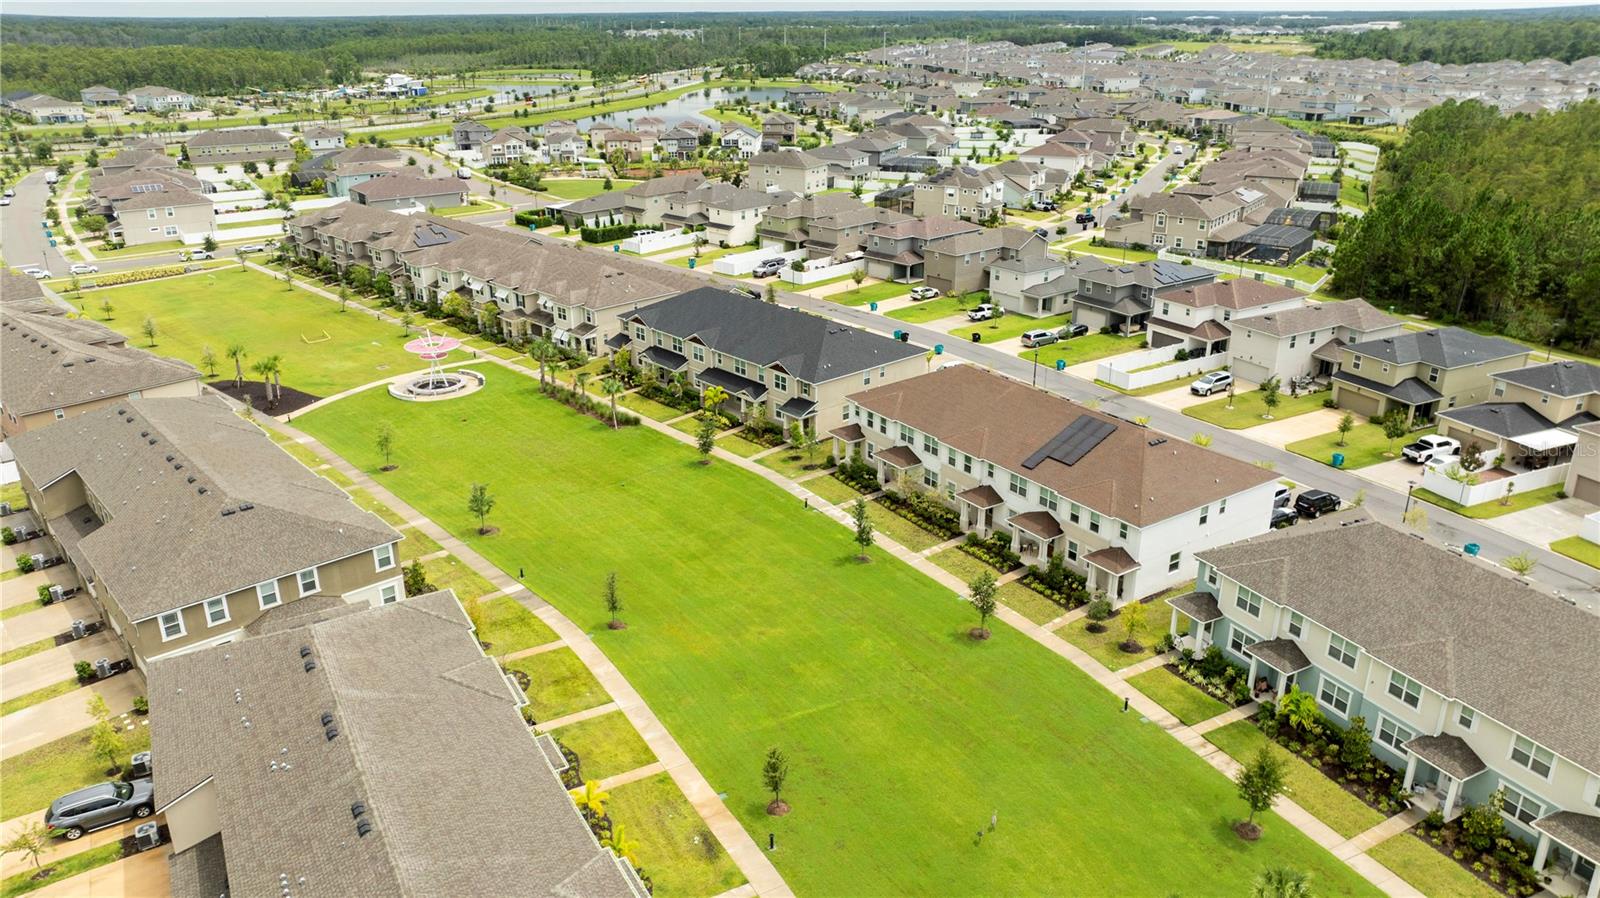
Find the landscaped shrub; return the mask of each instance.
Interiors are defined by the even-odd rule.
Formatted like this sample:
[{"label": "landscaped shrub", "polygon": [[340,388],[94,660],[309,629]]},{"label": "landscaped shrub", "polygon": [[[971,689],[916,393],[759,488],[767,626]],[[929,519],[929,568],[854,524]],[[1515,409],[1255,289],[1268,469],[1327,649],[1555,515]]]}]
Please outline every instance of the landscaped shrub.
[{"label": "landscaped shrub", "polygon": [[996,532],[986,539],[981,538],[973,533],[968,533],[965,541],[959,548],[967,554],[979,559],[1002,573],[1006,573],[1020,566],[1020,558],[1010,547],[1010,535]]},{"label": "landscaped shrub", "polygon": [[34,563],[31,555],[25,555],[18,556],[16,563],[17,570],[21,573],[25,574],[30,573],[34,570]]},{"label": "landscaped shrub", "polygon": [[54,601],[54,596],[48,584],[40,584],[37,589],[37,596],[38,600],[41,605],[51,605]]},{"label": "landscaped shrub", "polygon": [[580,229],[580,238],[586,243],[604,243],[624,239],[641,230],[652,230],[651,226],[630,224],[616,224],[602,227],[584,227]]},{"label": "landscaped shrub", "polygon": [[[592,396],[556,383],[546,383],[539,388],[544,394],[580,412],[610,425],[613,419],[609,402],[599,400]],[[639,417],[628,412],[619,410],[616,414],[616,426],[634,426],[640,423]]]},{"label": "landscaped shrub", "polygon": [[95,677],[94,666],[88,661],[78,660],[74,665],[75,677],[80,684],[85,684],[92,681]]},{"label": "landscaped shrub", "polygon": [[922,492],[912,491],[904,495],[888,491],[878,501],[897,514],[923,529],[944,539],[952,538],[960,533],[959,514]]},{"label": "landscaped shrub", "polygon": [[1501,812],[1503,793],[1497,791],[1482,805],[1468,805],[1456,820],[1446,823],[1438,810],[1432,811],[1418,826],[1418,835],[1442,854],[1454,859],[1464,869],[1508,895],[1529,896],[1540,890],[1542,882],[1540,874],[1532,868],[1529,847],[1506,833]]},{"label": "landscaped shrub", "polygon": [[1221,701],[1232,706],[1242,705],[1249,700],[1250,686],[1246,669],[1229,661],[1217,646],[1213,645],[1208,647],[1204,655],[1196,658],[1191,651],[1185,650],[1178,661],[1169,668],[1180,677]]},{"label": "landscaped shrub", "polygon": [[1051,554],[1045,568],[1033,567],[1019,579],[1021,583],[1063,608],[1069,610],[1085,603],[1090,599],[1084,576],[1066,567],[1063,557],[1058,554]]},{"label": "landscaped shrub", "polygon": [[0,543],[7,545],[11,545],[18,541],[14,529],[7,526],[0,529]]},{"label": "landscaped shrub", "polygon": [[859,456],[842,464],[834,471],[833,476],[859,492],[868,493],[875,492],[881,488],[876,478],[876,474],[872,466],[861,460]]}]

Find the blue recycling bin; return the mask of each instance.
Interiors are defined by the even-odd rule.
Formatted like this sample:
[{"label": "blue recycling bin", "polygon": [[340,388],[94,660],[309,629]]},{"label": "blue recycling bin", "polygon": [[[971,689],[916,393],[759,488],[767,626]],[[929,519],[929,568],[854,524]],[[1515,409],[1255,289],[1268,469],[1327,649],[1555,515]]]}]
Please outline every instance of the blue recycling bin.
[{"label": "blue recycling bin", "polygon": [[696,268],[697,263],[698,259],[692,257],[688,259],[688,268],[692,270]]},{"label": "blue recycling bin", "polygon": [[869,307],[870,311],[876,312],[878,309],[878,303],[875,301],[869,303]]},{"label": "blue recycling bin", "polygon": [[1480,545],[1476,543],[1468,543],[1463,546],[1464,553],[1469,556],[1478,556],[1481,549]]},{"label": "blue recycling bin", "polygon": [[1336,468],[1342,468],[1345,460],[1345,455],[1342,453],[1332,453],[1331,465]]},{"label": "blue recycling bin", "polygon": [[933,349],[935,355],[942,355],[944,350],[944,344],[936,344]]},{"label": "blue recycling bin", "polygon": [[901,338],[902,330],[900,329],[895,329],[893,332],[893,339],[898,340]]},{"label": "blue recycling bin", "polygon": [[620,244],[614,244],[613,249],[614,252],[620,252]]},{"label": "blue recycling bin", "polygon": [[1066,364],[1065,359],[1059,358],[1055,360],[1055,369],[1058,371],[1064,371]]}]

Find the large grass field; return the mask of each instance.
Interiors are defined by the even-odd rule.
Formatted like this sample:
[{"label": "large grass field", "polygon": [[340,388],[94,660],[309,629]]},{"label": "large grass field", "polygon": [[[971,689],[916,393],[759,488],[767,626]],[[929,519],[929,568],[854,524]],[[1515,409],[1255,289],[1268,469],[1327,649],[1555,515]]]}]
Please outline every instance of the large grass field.
[{"label": "large grass field", "polygon": [[882,301],[903,296],[909,293],[913,285],[890,282],[882,282],[863,286],[827,297],[828,301],[843,305],[854,306],[866,305],[871,302]]},{"label": "large grass field", "polygon": [[[88,316],[126,335],[131,345],[151,348],[141,329],[147,317],[155,320],[157,331],[153,352],[182,359],[199,367],[205,346],[215,355],[217,377],[232,376],[234,364],[224,356],[228,346],[236,342],[246,346],[245,377],[250,380],[249,364],[270,355],[282,356],[282,384],[322,397],[409,370],[427,366],[402,348],[406,338],[400,328],[375,319],[352,302],[349,311],[340,312],[338,304],[296,288],[290,291],[281,282],[253,270],[236,269],[98,290],[84,296]],[[103,299],[113,303],[113,318],[105,321],[99,307]]]},{"label": "large grass field", "polygon": [[[1264,867],[1286,865],[1313,873],[1320,896],[1377,895],[1370,884],[1270,814],[1262,842],[1242,843],[1229,827],[1244,814],[1233,785],[1169,736],[1131,715],[1075,667],[1017,632],[998,625],[993,640],[975,644],[966,634],[977,618],[948,591],[877,549],[860,565],[848,531],[731,463],[698,464],[693,448],[641,427],[615,431],[538,395],[535,382],[500,376],[476,394],[441,403],[401,403],[378,391],[360,394],[296,418],[296,422],[363,470],[381,465],[371,437],[380,424],[431,436],[433,452],[383,476],[391,489],[505,569],[527,564],[527,583],[587,631],[649,703],[751,834],[776,833],[775,864],[798,894],[868,896],[936,889],[943,896],[1064,892],[1112,895],[1237,895]],[[790,758],[787,817],[769,818],[760,773],[764,754],[776,745]],[[463,498],[473,480],[486,481],[499,502],[488,520],[501,531],[480,538]],[[617,571],[628,630],[608,631],[600,590],[609,571]],[[974,835],[998,810],[1001,830],[974,846]],[[529,446],[538,446],[538,465],[504,465]]]},{"label": "large grass field", "polygon": [[[545,193],[563,200],[579,200],[597,195],[605,191],[605,178],[575,178],[557,179],[551,178],[541,182],[541,191]],[[623,190],[639,182],[626,179],[613,179],[612,190]]]}]

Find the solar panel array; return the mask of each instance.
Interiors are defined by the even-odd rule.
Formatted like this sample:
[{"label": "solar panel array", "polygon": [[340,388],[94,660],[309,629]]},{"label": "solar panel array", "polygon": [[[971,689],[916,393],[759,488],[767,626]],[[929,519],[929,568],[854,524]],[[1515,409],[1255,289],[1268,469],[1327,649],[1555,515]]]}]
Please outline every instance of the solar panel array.
[{"label": "solar panel array", "polygon": [[1024,468],[1031,470],[1047,459],[1052,459],[1069,466],[1074,465],[1116,430],[1116,424],[1085,415],[1076,419],[1042,447],[1027,458],[1023,463]]}]

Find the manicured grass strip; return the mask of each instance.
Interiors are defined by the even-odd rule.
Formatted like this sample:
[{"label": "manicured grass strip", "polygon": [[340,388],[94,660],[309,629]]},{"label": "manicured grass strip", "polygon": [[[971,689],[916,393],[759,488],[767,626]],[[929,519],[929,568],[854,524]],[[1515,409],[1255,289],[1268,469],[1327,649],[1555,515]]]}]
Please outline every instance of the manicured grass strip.
[{"label": "manicured grass strip", "polygon": [[[929,300],[919,301],[912,305],[886,312],[886,316],[901,321],[914,324],[921,324],[953,316],[975,307],[978,303],[959,296],[953,297],[947,296]],[[834,296],[829,300],[837,300]]]},{"label": "manicured grass strip", "polygon": [[303,444],[289,438],[277,439],[284,436],[276,431],[268,430],[268,433],[274,435],[275,441],[286,452],[307,467],[315,470],[328,462]]},{"label": "manicured grass strip", "polygon": [[36,871],[30,866],[25,871],[14,874],[0,883],[0,898],[10,898],[35,891],[118,860],[122,858],[122,846],[120,840],[65,857],[44,865],[49,874],[39,879],[34,878]]},{"label": "manicured grass strip", "polygon": [[793,479],[813,473],[821,468],[807,467],[813,464],[819,466],[825,464],[826,450],[819,446],[810,456],[788,446],[757,459],[757,463],[769,468]]},{"label": "manicured grass strip", "polygon": [[1402,832],[1368,849],[1367,854],[1400,877],[1428,898],[1502,898],[1502,893],[1482,881],[1448,857],[1437,851],[1413,832]]},{"label": "manicured grass strip", "polygon": [[1574,559],[1595,568],[1600,569],[1600,546],[1575,535],[1550,543],[1549,548],[1553,551]]},{"label": "manicured grass strip", "polygon": [[685,414],[682,410],[633,393],[628,393],[619,397],[619,406],[662,423]]},{"label": "manicured grass strip", "polygon": [[8,568],[0,571],[0,582],[6,581],[22,575],[22,572],[14,568]]},{"label": "manicured grass strip", "polygon": [[382,502],[375,496],[364,488],[354,487],[346,490],[354,503],[359,507],[374,514],[391,526],[398,527],[405,523],[405,519]]},{"label": "manicured grass strip", "polygon": [[26,509],[28,503],[24,492],[18,481],[0,485],[0,502],[9,503],[14,513]]},{"label": "manicured grass strip", "polygon": [[745,884],[744,877],[667,772],[610,790],[608,813],[612,820],[623,825],[626,839],[634,844],[634,859],[652,881],[656,898],[682,898],[716,895]]},{"label": "manicured grass strip", "polygon": [[316,471],[319,476],[323,477],[343,489],[348,489],[354,487],[354,482],[350,477],[334,467],[329,467]]},{"label": "manicured grass strip", "polygon": [[1188,726],[1213,717],[1228,710],[1227,706],[1164,668],[1156,668],[1129,678],[1128,682]]},{"label": "manicured grass strip", "polygon": [[857,288],[828,296],[827,301],[849,306],[859,306],[875,301],[882,301],[908,294],[914,285],[889,282],[882,282]]},{"label": "manicured grass strip", "polygon": [[53,638],[47,638],[35,642],[16,647],[0,655],[0,665],[23,659],[55,647],[55,642]]},{"label": "manicured grass strip", "polygon": [[[555,197],[566,200],[574,200],[583,199],[597,195],[605,191],[605,179],[546,179],[541,182],[541,191]],[[613,179],[611,189],[619,191],[632,186],[638,182],[625,179]]]},{"label": "manicured grass strip", "polygon": [[[0,761],[0,818],[9,819],[44,809],[59,796],[75,789],[106,780],[106,765],[95,757],[89,747],[90,728],[77,732]],[[134,730],[122,732],[125,747],[120,760],[125,763],[129,754],[149,749],[149,728],[135,723]]]},{"label": "manicured grass strip", "polygon": [[418,528],[412,527],[407,527],[399,529],[404,538],[400,543],[400,554],[402,562],[409,562],[410,560],[442,550],[442,546],[436,541]]},{"label": "manicured grass strip", "polygon": [[[1023,614],[1035,623],[1044,624],[1064,614],[1065,610],[1017,582],[1008,582],[1000,586],[997,595],[999,602]],[[999,576],[994,570],[975,558],[961,551],[959,547],[951,547],[927,557],[931,562],[955,575],[965,583],[972,583],[984,570]]]},{"label": "manicured grass strip", "polygon": [[730,434],[716,440],[716,446],[741,457],[748,458],[770,448],[747,439],[738,434]]},{"label": "manicured grass strip", "polygon": [[1126,395],[1143,397],[1166,392],[1181,387],[1185,387],[1196,379],[1199,375],[1176,378],[1171,380],[1134,389],[1124,389],[1108,382],[1095,378],[1094,383],[1100,386]]},{"label": "manicured grass strip", "polygon": [[863,495],[851,487],[829,474],[824,475],[803,481],[801,486],[831,504],[838,505],[850,504]]},{"label": "manicured grass strip", "polygon": [[458,600],[480,598],[496,591],[496,587],[488,580],[451,554],[422,563],[429,584],[438,589],[454,589]]},{"label": "manicured grass strip", "polygon": [[[1106,630],[1098,634],[1089,632],[1086,628],[1088,621],[1082,618],[1067,623],[1055,630],[1056,634],[1093,657],[1109,669],[1115,671],[1130,666],[1153,656],[1154,652],[1150,649],[1137,653],[1123,652],[1119,646],[1124,637],[1120,621],[1115,616],[1104,622]],[[1157,616],[1157,608],[1152,607],[1146,614],[1146,631],[1140,636],[1140,641],[1148,645],[1154,638],[1149,631],[1150,621]]]},{"label": "manicured grass strip", "polygon": [[537,720],[544,721],[554,719],[601,705],[612,700],[571,648],[563,648],[533,655],[507,662],[504,666],[509,670],[521,671],[530,677],[531,683],[525,691]]},{"label": "manicured grass strip", "polygon": [[1559,500],[1558,493],[1564,492],[1563,484],[1553,484],[1548,486],[1511,495],[1508,503],[1499,498],[1469,506],[1465,506],[1424,488],[1415,489],[1414,494],[1416,498],[1469,518],[1478,519],[1488,519],[1524,510]]},{"label": "manicured grass strip", "polygon": [[[969,340],[972,332],[979,332],[983,343],[993,343],[1017,337],[1027,331],[1036,329],[1055,330],[1071,324],[1071,314],[1062,314],[1039,318],[1034,318],[1018,314],[1006,314],[1000,318],[977,322],[966,322],[947,331],[950,335]],[[1042,364],[1046,356],[1042,351],[1040,359]],[[1032,358],[1032,349],[1028,356]],[[1133,345],[1138,345],[1135,338]]]},{"label": "manicured grass strip", "polygon": [[1209,732],[1204,737],[1240,763],[1248,763],[1263,745],[1269,745],[1271,753],[1285,762],[1285,795],[1346,838],[1353,837],[1382,821],[1385,817],[1346,791],[1320,771],[1275,743],[1271,743],[1251,721],[1242,720]]},{"label": "manicured grass strip", "polygon": [[[4,620],[39,609],[43,606],[36,601],[29,601],[0,611],[0,620]],[[22,572],[12,568],[0,573],[8,573],[14,576],[20,576]],[[8,577],[0,577],[0,580],[11,579]]]},{"label": "manicured grass strip", "polygon": [[80,687],[76,679],[67,679],[46,687],[41,688],[7,700],[0,704],[0,716],[8,715],[48,700],[70,693]]},{"label": "manicured grass strip", "polygon": [[655,756],[622,711],[618,710],[551,731],[560,742],[579,755],[582,776],[586,780],[598,780],[639,768],[655,761]]},{"label": "manicured grass strip", "polygon": [[877,501],[869,501],[867,505],[868,517],[878,532],[913,551],[919,552],[938,544],[943,541],[940,537],[923,529]]},{"label": "manicured grass strip", "polygon": [[1431,427],[1416,431],[1393,441],[1393,454],[1389,454],[1391,443],[1378,424],[1359,424],[1348,433],[1347,445],[1339,446],[1340,434],[1336,431],[1287,444],[1287,450],[1325,464],[1331,464],[1332,453],[1344,454],[1344,469],[1355,469],[1399,458],[1401,446],[1436,431]]},{"label": "manicured grass strip", "polygon": [[1279,393],[1280,405],[1271,411],[1271,419],[1263,417],[1268,412],[1264,400],[1264,394],[1258,390],[1239,391],[1232,399],[1232,408],[1228,408],[1230,401],[1227,396],[1184,408],[1183,414],[1228,429],[1244,429],[1308,413],[1323,408],[1323,400],[1329,395],[1324,392],[1309,393],[1294,397]]},{"label": "manicured grass strip", "polygon": [[486,651],[494,655],[504,655],[557,641],[559,637],[552,629],[514,598],[509,595],[481,602],[481,627],[478,633],[479,639],[490,644]]},{"label": "manicured grass strip", "polygon": [[[1058,360],[1064,360],[1067,367],[1136,350],[1139,346],[1141,337],[1091,333],[1082,336],[1050,344],[1040,349],[1037,356],[1038,364],[1042,367],[1054,368]],[[1030,361],[1034,359],[1034,350],[1025,350],[1019,353],[1020,357]],[[1050,329],[1059,328],[1061,324],[1050,325]]]}]

